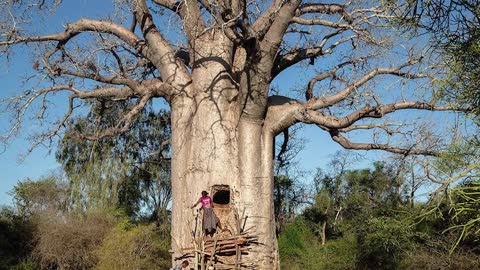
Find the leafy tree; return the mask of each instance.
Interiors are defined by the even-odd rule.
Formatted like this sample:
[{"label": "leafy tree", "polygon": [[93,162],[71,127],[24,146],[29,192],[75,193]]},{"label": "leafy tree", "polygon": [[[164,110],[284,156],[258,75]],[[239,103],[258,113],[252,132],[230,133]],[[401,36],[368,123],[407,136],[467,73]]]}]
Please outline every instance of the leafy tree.
[{"label": "leafy tree", "polygon": [[134,105],[124,102],[114,102],[106,100],[92,103],[92,109],[87,116],[74,119],[67,128],[66,134],[60,143],[56,154],[57,160],[61,162],[70,182],[73,204],[82,211],[98,208],[121,207],[131,216],[139,215],[141,208],[148,209],[152,217],[156,218],[165,215],[171,192],[169,150],[170,126],[168,113],[164,111],[155,112],[151,107],[139,116],[139,118],[129,131],[115,138],[107,138],[91,141],[87,141],[75,136],[76,133],[93,133],[99,129],[114,125],[122,111]]},{"label": "leafy tree", "polygon": [[27,218],[36,213],[43,212],[47,212],[51,214],[59,213],[68,211],[70,206],[69,190],[67,185],[61,181],[60,176],[52,174],[50,176],[44,177],[37,180],[27,179],[17,183],[11,192],[16,206],[21,216]]},{"label": "leafy tree", "polygon": [[451,250],[452,253],[462,240],[465,244],[475,246],[480,239],[480,215],[479,211],[480,207],[480,181],[476,181],[474,182],[470,182],[455,188],[452,192],[452,199],[451,210],[453,211],[452,220],[453,225],[446,229],[446,231],[459,231],[459,235]]},{"label": "leafy tree", "polygon": [[[1,102],[13,118],[11,128],[6,132],[5,139],[15,136],[25,115],[38,105],[38,120],[45,123],[48,100],[53,93],[68,92],[66,114],[51,125],[44,125],[34,137],[33,145],[53,140],[88,103],[84,100],[131,100],[134,105],[125,108],[113,124],[100,130],[75,133],[79,137],[94,141],[118,135],[130,129],[152,99],[163,98],[170,104],[172,129],[172,239],[174,256],[181,255],[181,248],[191,244],[189,224],[194,220],[187,210],[192,201],[192,196],[214,185],[229,185],[234,191],[236,204],[245,207],[248,226],[256,226],[260,243],[250,255],[243,257],[258,264],[258,269],[278,269],[273,214],[273,137],[297,123],[315,124],[335,142],[348,149],[382,150],[403,154],[436,154],[437,147],[423,136],[410,136],[417,128],[401,124],[402,130],[393,130],[388,116],[403,110],[442,111],[455,109],[440,98],[434,83],[438,65],[431,63],[432,57],[419,58],[423,50],[405,41],[391,22],[391,12],[398,7],[396,1],[364,1],[341,4],[301,0],[283,1],[203,0],[193,1],[150,0],[116,1],[109,18],[97,19],[83,18],[65,25],[65,31],[51,34],[32,33],[29,23],[35,24],[39,12],[52,12],[61,1],[19,1],[0,2],[0,54],[8,56],[22,44],[33,45],[32,68],[42,81],[35,88]],[[288,94],[287,89],[273,90],[272,83],[302,63],[309,63],[303,76],[296,76],[304,89],[302,97]],[[363,131],[373,140],[361,144],[346,134]],[[172,21],[173,32],[162,26]],[[398,92],[385,90],[389,85]],[[386,133],[379,138],[377,131]],[[132,23],[126,17],[133,17]]]}]

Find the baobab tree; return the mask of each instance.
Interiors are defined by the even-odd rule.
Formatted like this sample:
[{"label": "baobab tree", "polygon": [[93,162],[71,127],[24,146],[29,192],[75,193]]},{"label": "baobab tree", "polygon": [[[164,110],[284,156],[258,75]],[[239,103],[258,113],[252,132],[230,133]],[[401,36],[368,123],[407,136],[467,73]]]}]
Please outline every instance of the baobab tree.
[{"label": "baobab tree", "polygon": [[[246,226],[255,228],[259,244],[244,258],[255,263],[257,269],[279,269],[272,198],[274,137],[297,123],[316,125],[320,132],[327,132],[333,141],[348,149],[381,150],[402,154],[430,155],[435,153],[432,145],[421,137],[415,137],[415,127],[394,122],[388,116],[395,112],[406,110],[444,111],[451,110],[435,93],[434,79],[441,66],[431,64],[432,57],[420,57],[424,52],[402,39],[395,30],[391,11],[403,7],[395,1],[350,1],[338,4],[304,0],[245,1],[241,0],[117,0],[111,16],[100,19],[83,18],[66,24],[62,32],[32,33],[23,24],[34,21],[33,12],[52,11],[61,2],[44,0],[1,1],[0,52],[5,56],[23,44],[30,46],[33,50],[32,66],[38,78],[44,78],[36,87],[2,101],[3,109],[13,116],[11,126],[2,139],[9,139],[17,133],[25,116],[32,112],[41,122],[50,104],[48,100],[54,93],[65,92],[66,112],[45,131],[40,131],[34,138],[33,145],[57,138],[69,120],[93,99],[122,100],[131,99],[136,102],[115,125],[91,134],[72,134],[78,137],[91,140],[117,135],[129,130],[139,114],[152,99],[162,98],[168,102],[171,112],[172,138],[172,249],[174,258],[182,254],[182,248],[191,246],[193,215],[189,207],[201,192],[217,185],[229,186],[232,204],[244,214]],[[305,94],[284,95],[293,84],[281,85],[275,79],[285,76],[298,78],[297,88]],[[347,134],[360,131],[373,136],[370,143],[357,143]],[[303,65],[305,73],[293,75],[286,71]]]}]

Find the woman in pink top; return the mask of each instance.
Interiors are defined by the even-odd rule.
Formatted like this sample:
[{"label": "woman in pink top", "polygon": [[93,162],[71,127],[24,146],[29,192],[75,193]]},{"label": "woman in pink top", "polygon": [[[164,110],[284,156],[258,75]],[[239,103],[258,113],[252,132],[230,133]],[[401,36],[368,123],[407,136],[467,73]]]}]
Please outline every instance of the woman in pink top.
[{"label": "woman in pink top", "polygon": [[202,204],[203,214],[202,222],[204,231],[205,231],[205,235],[208,236],[211,234],[212,237],[215,232],[216,228],[219,221],[218,217],[216,216],[213,210],[213,204],[212,199],[208,194],[206,191],[202,191],[202,195],[199,199],[192,207],[192,208],[196,207],[200,202]]}]

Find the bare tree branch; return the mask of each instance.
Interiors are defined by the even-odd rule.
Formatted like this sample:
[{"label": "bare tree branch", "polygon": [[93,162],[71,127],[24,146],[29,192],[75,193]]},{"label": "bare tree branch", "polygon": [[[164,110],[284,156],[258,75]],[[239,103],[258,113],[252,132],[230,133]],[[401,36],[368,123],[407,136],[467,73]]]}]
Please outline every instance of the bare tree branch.
[{"label": "bare tree branch", "polygon": [[71,116],[73,109],[73,100],[78,98],[81,99],[102,99],[109,98],[113,100],[148,96],[150,100],[153,97],[164,97],[168,99],[173,91],[173,87],[157,79],[153,79],[144,82],[137,87],[133,89],[129,87],[107,87],[90,90],[80,90],[76,88],[71,84],[58,85],[41,89],[26,91],[23,95],[17,96],[1,102],[8,102],[7,109],[11,110],[14,114],[13,124],[6,135],[1,137],[2,140],[7,140],[16,134],[20,126],[27,111],[31,106],[34,101],[41,97],[55,92],[68,91],[72,93],[69,97],[69,110],[56,128],[53,129],[45,138],[50,138],[57,134],[59,129],[63,126],[63,123]]},{"label": "bare tree branch", "polygon": [[329,53],[338,45],[347,41],[351,39],[344,39],[331,45],[328,49],[324,50],[324,47],[331,38],[340,34],[344,31],[343,30],[339,30],[324,36],[317,46],[304,48],[295,48],[291,50],[286,53],[277,55],[276,57],[274,66],[272,72],[272,79],[284,70],[304,60],[309,59],[311,64],[313,65],[316,57]]},{"label": "bare tree branch", "polygon": [[73,133],[69,135],[82,139],[91,140],[96,140],[104,138],[113,137],[121,134],[127,132],[131,128],[134,123],[136,118],[141,112],[152,98],[152,94],[146,94],[139,99],[137,103],[119,122],[115,127],[111,127],[101,131],[99,133],[95,134]]},{"label": "bare tree branch", "polygon": [[434,156],[439,154],[432,150],[409,149],[396,147],[387,144],[369,143],[356,143],[352,142],[345,137],[341,135],[338,130],[334,129],[330,131],[330,135],[332,139],[346,149],[365,150],[382,150],[393,153],[407,155],[425,155]]},{"label": "bare tree branch", "polygon": [[108,21],[102,21],[87,19],[83,18],[73,23],[67,24],[65,32],[43,36],[23,37],[18,37],[12,40],[0,41],[0,46],[7,45],[22,43],[52,41],[57,41],[64,44],[77,35],[83,32],[97,32],[113,34],[134,48],[139,48],[139,51],[142,51],[140,47],[141,39],[124,27]]},{"label": "bare tree branch", "polygon": [[[354,91],[372,79],[379,75],[385,75],[387,74],[406,78],[411,79],[420,78],[424,78],[427,76],[423,74],[419,74],[404,72],[399,71],[405,67],[415,65],[413,64],[419,63],[421,59],[412,59],[394,68],[378,68],[371,71],[365,75],[355,81],[340,91],[331,96],[318,98],[310,98],[309,102],[312,110],[316,110],[327,107],[345,99],[347,97]],[[307,88],[307,92],[306,96],[310,97],[309,91]],[[329,72],[335,73],[336,72],[335,68]],[[342,66],[349,64],[351,62],[345,62]],[[311,84],[309,87],[313,87]]]},{"label": "bare tree branch", "polygon": [[412,109],[438,111],[451,111],[457,108],[450,106],[436,106],[432,104],[424,102],[411,101],[409,102],[401,102],[377,106],[370,106],[368,105],[344,117],[336,117],[328,115],[318,111],[308,110],[298,120],[305,123],[315,123],[330,128],[335,129],[346,128],[358,121],[367,118],[381,118],[387,114],[389,114],[399,110]]}]

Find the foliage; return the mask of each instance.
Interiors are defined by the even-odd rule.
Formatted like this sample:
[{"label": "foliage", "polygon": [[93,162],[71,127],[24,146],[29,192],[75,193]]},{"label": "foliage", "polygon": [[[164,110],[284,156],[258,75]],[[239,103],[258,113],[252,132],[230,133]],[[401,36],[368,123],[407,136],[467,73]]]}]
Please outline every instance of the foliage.
[{"label": "foliage", "polygon": [[41,178],[37,180],[28,179],[19,182],[14,187],[11,193],[13,196],[15,204],[21,216],[27,217],[39,211],[45,211],[54,213],[60,211],[67,211],[69,204],[69,191],[65,183],[60,180],[58,176],[52,174],[52,175]]},{"label": "foliage", "polygon": [[118,227],[111,231],[106,237],[103,243],[95,253],[98,257],[98,263],[94,269],[103,270],[116,269],[120,270],[125,269],[160,269],[158,270],[167,269],[170,265],[170,254],[168,251],[170,244],[168,234],[166,235],[157,228],[153,223],[149,225],[138,225],[131,228],[127,228]]},{"label": "foliage", "polygon": [[411,241],[413,234],[410,224],[401,221],[395,218],[383,216],[370,218],[367,222],[358,225],[356,234],[358,239],[359,256],[358,261],[359,269],[396,269],[398,268],[404,254],[412,245]]},{"label": "foliage", "polygon": [[480,240],[480,181],[465,184],[452,190],[452,203],[450,206],[451,212],[452,210],[451,218],[453,225],[447,228],[444,232],[453,231],[458,231],[458,237],[455,243],[452,247],[450,253],[452,253],[461,241],[468,242],[472,245],[477,245]]},{"label": "foliage", "polygon": [[403,15],[402,21],[416,22],[413,25],[430,33],[432,43],[441,55],[450,69],[450,74],[444,81],[444,93],[454,101],[458,103],[460,107],[467,108],[477,116],[480,114],[480,93],[479,89],[480,83],[480,13],[477,1],[467,0],[446,1],[440,0],[417,0],[413,1],[408,1],[406,11]]},{"label": "foliage", "polygon": [[15,269],[36,269],[35,265],[29,258],[33,243],[31,240],[34,234],[33,226],[31,222],[23,217],[15,213],[13,209],[4,207],[0,209],[0,270]]},{"label": "foliage", "polygon": [[340,270],[355,269],[356,243],[355,238],[350,235],[340,239],[328,242],[324,247],[317,240],[309,223],[301,218],[297,218],[294,222],[288,225],[279,237],[279,244],[281,263],[282,267],[289,270],[312,269],[325,269]]},{"label": "foliage", "polygon": [[91,112],[86,116],[77,118],[68,125],[66,134],[61,141],[56,154],[57,160],[61,162],[70,182],[73,204],[77,209],[83,210],[99,208],[120,207],[124,209],[129,216],[140,216],[142,208],[150,210],[149,214],[154,216],[161,209],[165,209],[170,199],[170,182],[169,142],[170,132],[169,114],[164,111],[155,112],[150,106],[139,116],[134,126],[127,132],[115,138],[107,138],[91,141],[78,138],[75,134],[94,133],[99,129],[114,125],[124,111],[134,105],[124,101],[108,101],[102,100],[91,104]]}]

